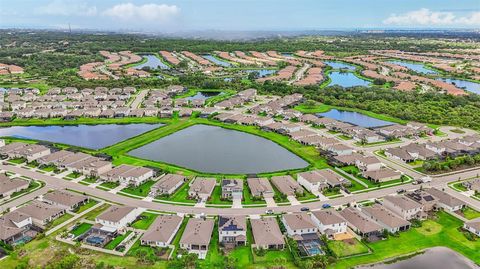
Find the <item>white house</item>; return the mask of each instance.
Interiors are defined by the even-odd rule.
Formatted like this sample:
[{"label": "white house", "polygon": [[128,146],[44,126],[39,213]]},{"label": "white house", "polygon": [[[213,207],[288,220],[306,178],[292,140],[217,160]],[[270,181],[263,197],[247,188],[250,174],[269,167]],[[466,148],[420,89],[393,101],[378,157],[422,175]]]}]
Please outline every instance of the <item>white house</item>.
[{"label": "white house", "polygon": [[316,233],[318,230],[317,226],[314,223],[307,213],[303,212],[302,213],[284,214],[282,217],[282,222],[286,229],[289,236],[309,234]]},{"label": "white house", "polygon": [[328,210],[324,211],[316,211],[312,212],[311,218],[318,228],[319,232],[327,235],[328,237],[333,238],[337,234],[342,234],[347,232],[347,222],[333,210]]},{"label": "white house", "polygon": [[113,231],[122,230],[135,220],[143,211],[143,208],[138,208],[127,206],[121,206],[113,205],[105,211],[100,215],[96,217],[95,222],[101,224],[103,227],[100,229],[113,232]]}]

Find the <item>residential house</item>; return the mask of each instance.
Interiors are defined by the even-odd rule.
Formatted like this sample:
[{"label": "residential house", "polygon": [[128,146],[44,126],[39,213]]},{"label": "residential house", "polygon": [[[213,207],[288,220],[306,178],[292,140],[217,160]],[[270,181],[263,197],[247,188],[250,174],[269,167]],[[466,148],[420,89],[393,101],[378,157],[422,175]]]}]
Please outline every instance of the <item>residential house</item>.
[{"label": "residential house", "polygon": [[463,227],[470,232],[480,237],[480,221],[479,219],[475,219],[475,220],[468,221],[464,223]]},{"label": "residential house", "polygon": [[347,224],[346,220],[341,217],[335,210],[331,209],[329,210],[313,211],[311,217],[314,222],[318,228],[320,233],[327,235],[330,238],[335,238],[336,235],[343,234],[347,232]]},{"label": "residential house", "polygon": [[251,224],[252,232],[255,244],[252,246],[258,249],[263,248],[261,249],[279,250],[284,249],[285,245],[285,241],[277,221],[275,217],[265,217],[267,218],[255,219],[250,219]]},{"label": "residential house", "polygon": [[215,187],[216,183],[216,179],[214,178],[207,178],[197,177],[191,184],[188,192],[189,196],[190,197],[198,199],[204,201],[208,200],[212,193]]},{"label": "residential house", "polygon": [[275,176],[270,179],[272,183],[279,191],[285,195],[290,196],[296,196],[297,192],[299,194],[303,194],[303,189],[301,185],[290,176],[288,175],[284,175],[286,176]]},{"label": "residential house", "polygon": [[150,190],[150,195],[151,197],[155,197],[161,195],[170,195],[172,194],[185,183],[187,179],[185,176],[177,174],[167,174],[162,177],[153,185],[152,186]]},{"label": "residential house", "polygon": [[13,244],[18,241],[21,241],[25,236],[29,236],[29,227],[31,227],[33,223],[30,215],[22,213],[18,211],[14,211],[3,214],[5,215],[0,216],[0,241],[6,244]]},{"label": "residential house", "polygon": [[221,184],[222,194],[222,198],[227,199],[231,199],[233,200],[238,199],[242,200],[243,194],[243,180],[241,179],[222,179]]},{"label": "residential house", "polygon": [[122,184],[130,185],[134,186],[138,186],[145,182],[154,176],[154,170],[144,167],[128,165],[123,164],[116,167],[100,175],[101,179],[108,181],[118,182]]},{"label": "residential house", "polygon": [[184,249],[191,253],[197,254],[199,259],[205,259],[207,254],[214,226],[214,219],[200,219],[190,218],[180,240],[180,248]]},{"label": "residential house", "polygon": [[172,242],[182,223],[183,218],[179,216],[175,215],[159,215],[141,237],[141,245],[146,245],[158,247],[168,247]]},{"label": "residential house", "polygon": [[65,214],[65,209],[59,207],[54,205],[50,205],[39,201],[34,201],[30,203],[15,210],[21,213],[25,214],[31,217],[33,224],[43,228],[49,223],[59,217]]},{"label": "residential house", "polygon": [[100,229],[108,232],[123,231],[127,226],[135,221],[138,216],[142,213],[143,209],[129,206],[122,206],[112,205],[101,214],[95,218],[95,222],[103,226]]},{"label": "residential house", "polygon": [[452,212],[460,210],[464,207],[466,206],[465,202],[448,194],[445,192],[435,188],[430,188],[425,190],[425,191],[433,196],[438,199],[437,204],[437,205],[445,210]]},{"label": "residential house", "polygon": [[18,178],[14,178],[10,179],[6,174],[0,174],[0,198],[7,198],[11,196],[14,193],[27,189],[29,186],[29,182],[26,180]]},{"label": "residential house", "polygon": [[300,235],[316,233],[319,230],[309,215],[305,211],[300,213],[284,214],[281,219],[287,231],[287,233],[290,237],[294,237],[296,235]]},{"label": "residential house", "polygon": [[270,181],[266,178],[247,178],[247,183],[250,189],[250,191],[253,197],[262,198],[273,198],[274,194],[275,194],[273,188],[270,183]]},{"label": "residential house", "polygon": [[373,206],[365,207],[361,208],[362,213],[363,213],[368,217],[381,225],[385,229],[390,233],[394,233],[408,230],[410,227],[410,222],[396,215],[383,206],[378,204],[371,205]]},{"label": "residential house", "polygon": [[47,203],[71,211],[88,202],[89,200],[88,196],[77,194],[64,190],[54,190],[51,192],[49,192],[43,195],[42,200]]},{"label": "residential house", "polygon": [[349,207],[339,212],[339,213],[347,222],[348,227],[358,234],[363,237],[368,237],[372,236],[377,237],[382,235],[383,229],[379,224],[363,215],[359,210]]},{"label": "residential house", "polygon": [[383,205],[390,210],[401,217],[406,220],[417,219],[421,219],[424,217],[422,205],[419,203],[402,195],[396,195],[394,196],[385,196],[383,199]]},{"label": "residential house", "polygon": [[247,227],[246,220],[245,216],[219,216],[218,233],[219,231],[219,241],[223,246],[234,245],[232,246],[246,245],[247,237]]}]

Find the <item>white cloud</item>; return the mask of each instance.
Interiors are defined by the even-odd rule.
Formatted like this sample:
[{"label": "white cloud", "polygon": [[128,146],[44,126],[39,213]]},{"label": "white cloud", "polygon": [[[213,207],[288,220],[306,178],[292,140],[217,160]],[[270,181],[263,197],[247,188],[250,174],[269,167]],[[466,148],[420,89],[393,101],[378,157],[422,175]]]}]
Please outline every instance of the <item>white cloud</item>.
[{"label": "white cloud", "polygon": [[414,26],[418,25],[423,26],[451,25],[480,25],[480,12],[474,12],[469,16],[457,17],[454,13],[450,12],[437,12],[424,8],[417,10],[398,15],[397,14],[393,14],[382,22],[385,24],[392,25],[405,25]]},{"label": "white cloud", "polygon": [[72,16],[94,16],[97,14],[97,10],[96,6],[90,6],[86,3],[81,1],[69,0],[55,0],[44,6],[42,6],[37,9],[37,13],[45,15],[51,15]]},{"label": "white cloud", "polygon": [[180,9],[176,5],[156,4],[146,4],[137,6],[131,3],[125,3],[116,5],[104,11],[103,15],[125,20],[130,20],[134,19],[140,21],[163,22],[167,22],[174,18],[180,13]]}]

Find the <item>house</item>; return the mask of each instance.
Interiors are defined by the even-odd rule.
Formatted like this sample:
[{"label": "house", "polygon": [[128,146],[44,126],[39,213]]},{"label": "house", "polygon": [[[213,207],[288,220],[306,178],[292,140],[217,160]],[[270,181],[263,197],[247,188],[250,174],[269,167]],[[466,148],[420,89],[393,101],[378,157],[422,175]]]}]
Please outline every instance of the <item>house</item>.
[{"label": "house", "polygon": [[107,181],[120,182],[118,183],[135,186],[139,186],[150,178],[154,176],[154,171],[151,169],[143,167],[122,164],[122,165],[116,167],[100,175],[100,178]]},{"label": "house", "polygon": [[311,216],[312,220],[317,226],[320,233],[325,234],[330,238],[335,238],[335,236],[339,234],[343,234],[347,232],[347,223],[335,210],[331,209],[330,210],[314,211]]},{"label": "house", "polygon": [[32,217],[26,214],[22,213],[18,211],[13,211],[7,213],[0,217],[0,241],[6,244],[13,244],[17,241],[21,240],[26,236],[29,231],[29,227],[31,227],[33,223],[32,221]]},{"label": "house", "polygon": [[364,177],[374,182],[384,182],[392,180],[400,179],[402,175],[402,173],[394,170],[390,168],[382,168],[382,169],[371,171],[364,171],[362,174]]},{"label": "house", "polygon": [[460,210],[467,205],[461,200],[452,196],[452,195],[446,193],[446,192],[439,190],[435,188],[430,188],[425,190],[425,191],[433,196],[438,199],[437,204],[437,205],[445,210],[452,212]]},{"label": "house", "polygon": [[383,165],[381,161],[377,158],[373,156],[363,156],[360,158],[356,159],[355,164],[361,171],[374,171],[379,170],[381,169]]},{"label": "house", "polygon": [[406,162],[411,162],[415,161],[416,158],[409,154],[405,149],[401,148],[389,148],[384,151],[385,156],[389,158],[398,160],[408,163]]},{"label": "house", "polygon": [[251,193],[253,197],[262,198],[273,198],[274,194],[275,194],[273,188],[270,183],[270,181],[266,178],[247,178],[247,183]]},{"label": "house", "polygon": [[251,224],[252,232],[255,244],[252,246],[258,249],[263,248],[261,249],[280,250],[285,248],[285,242],[282,233],[275,217],[267,217],[267,218],[255,219],[250,220]]},{"label": "house", "polygon": [[214,219],[200,219],[190,218],[188,222],[180,240],[180,248],[184,249],[191,253],[197,254],[199,259],[205,259],[207,254],[214,226]]},{"label": "house", "polygon": [[480,192],[480,178],[476,178],[478,179],[475,179],[463,182],[462,185],[466,188],[475,192]]},{"label": "house", "polygon": [[410,222],[396,215],[383,206],[378,204],[374,204],[373,206],[367,207],[363,207],[361,210],[364,214],[372,220],[378,223],[385,229],[390,233],[394,233],[408,230],[410,227]]},{"label": "house", "polygon": [[162,177],[153,185],[152,186],[150,190],[150,197],[154,197],[162,195],[170,195],[173,193],[185,183],[187,179],[185,176],[176,174],[167,174]]},{"label": "house", "polygon": [[5,198],[9,197],[14,193],[27,189],[29,186],[29,181],[18,178],[14,178],[10,179],[6,174],[0,174],[0,198]]},{"label": "house", "polygon": [[406,193],[405,196],[420,204],[421,204],[423,212],[428,212],[433,210],[437,210],[437,203],[438,199],[432,195],[428,193],[423,190],[418,189],[414,191]]},{"label": "house", "polygon": [[284,175],[286,176],[272,176],[271,181],[276,188],[283,194],[289,196],[296,196],[297,193],[302,194],[303,194],[303,189],[301,185],[290,176],[288,175]]},{"label": "house", "polygon": [[401,217],[406,220],[417,219],[422,219],[424,215],[423,214],[423,209],[422,205],[418,203],[413,200],[401,195],[394,196],[385,196],[383,199],[383,206],[390,210]]},{"label": "house", "polygon": [[182,223],[183,218],[179,216],[175,215],[159,215],[144,234],[142,235],[141,240],[141,245],[146,245],[160,247],[168,247],[172,242]]},{"label": "house", "polygon": [[14,150],[10,152],[9,151],[9,156],[15,158],[24,158],[28,161],[26,162],[31,162],[48,155],[51,153],[50,148],[41,145],[35,144],[29,144],[25,146]]},{"label": "house", "polygon": [[297,176],[297,182],[311,192],[314,191],[319,191],[328,188],[335,187],[339,187],[344,184],[349,184],[350,182],[345,178],[336,173],[330,169],[324,169],[320,170],[315,170],[299,173]]},{"label": "house", "polygon": [[349,207],[339,212],[339,213],[347,222],[348,227],[358,234],[363,237],[368,237],[372,236],[377,237],[381,235],[384,229],[378,224],[375,221],[371,220],[362,214],[359,210]]},{"label": "house", "polygon": [[353,148],[347,146],[342,144],[334,144],[336,145],[332,145],[327,148],[328,151],[335,155],[342,156],[347,155],[351,155],[353,152]]},{"label": "house", "polygon": [[95,177],[96,177],[109,171],[112,169],[112,163],[107,161],[102,160],[96,157],[89,156],[89,157],[68,165],[68,168],[72,169],[72,170],[83,174],[88,176]]},{"label": "house", "polygon": [[208,200],[212,193],[215,187],[216,183],[216,179],[214,178],[207,178],[197,177],[191,184],[188,192],[189,196],[190,197],[198,199],[204,201]]},{"label": "house", "polygon": [[247,227],[246,220],[245,216],[219,216],[218,230],[219,234],[219,242],[224,246],[230,245],[237,246],[242,245],[246,245],[247,237],[246,233],[247,231]]},{"label": "house", "polygon": [[480,221],[479,219],[475,219],[477,220],[468,221],[464,223],[463,227],[470,232],[480,237]]},{"label": "house", "polygon": [[227,199],[231,199],[236,200],[234,199],[239,199],[241,200],[243,196],[243,180],[241,179],[222,179],[221,184],[222,194],[222,198]]},{"label": "house", "polygon": [[309,215],[305,211],[300,213],[284,214],[281,219],[286,229],[289,236],[292,237],[296,235],[300,235],[316,233],[318,230],[317,226],[314,223]]},{"label": "house", "polygon": [[42,201],[51,205],[54,205],[63,209],[71,211],[80,206],[87,203],[89,199],[87,196],[77,194],[63,190],[56,190],[47,193],[42,197]]},{"label": "house", "polygon": [[100,229],[105,231],[112,232],[123,230],[130,224],[135,221],[136,218],[142,213],[143,209],[129,206],[122,206],[112,205],[100,215],[96,217],[95,222],[103,226]]},{"label": "house", "polygon": [[39,201],[33,201],[32,203],[28,204],[17,209],[16,211],[27,215],[32,218],[32,223],[42,228],[49,223],[59,217],[65,214],[65,209],[59,207],[54,205],[50,205]]},{"label": "house", "polygon": [[37,159],[37,162],[44,165],[57,165],[59,160],[61,160],[73,155],[74,155],[74,153],[69,151],[63,150],[59,150],[61,151],[57,151],[50,154]]}]

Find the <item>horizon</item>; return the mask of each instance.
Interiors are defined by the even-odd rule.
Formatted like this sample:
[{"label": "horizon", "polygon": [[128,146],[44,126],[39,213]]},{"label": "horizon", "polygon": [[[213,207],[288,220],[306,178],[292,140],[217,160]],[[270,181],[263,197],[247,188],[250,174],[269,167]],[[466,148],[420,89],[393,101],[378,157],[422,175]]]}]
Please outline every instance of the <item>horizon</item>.
[{"label": "horizon", "polygon": [[79,30],[168,34],[223,31],[234,32],[293,32],[316,31],[395,30],[480,30],[480,8],[477,1],[469,0],[460,2],[449,0],[439,2],[434,0],[418,1],[409,0],[382,6],[379,0],[366,0],[360,5],[353,0],[343,0],[334,2],[306,0],[298,1],[271,1],[232,0],[227,3],[217,0],[194,1],[190,0],[158,0],[118,1],[110,0],[99,2],[88,0],[75,1],[71,0],[46,0],[34,1],[30,0],[13,2],[5,0],[0,0],[2,20],[0,20],[0,29],[24,29]]}]

